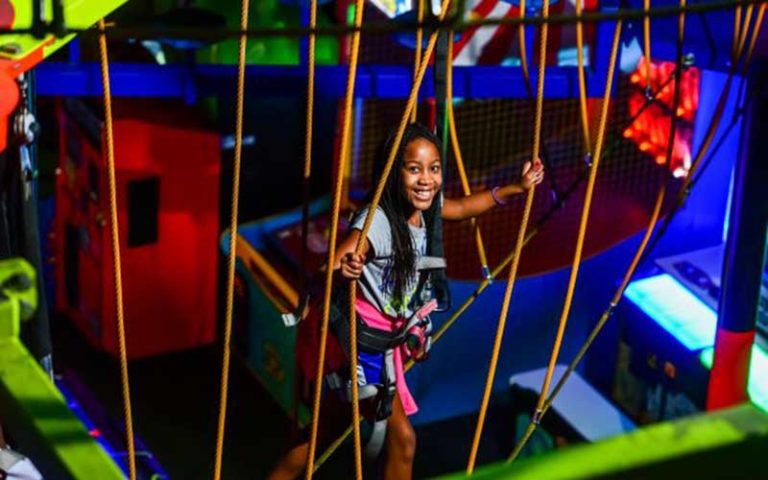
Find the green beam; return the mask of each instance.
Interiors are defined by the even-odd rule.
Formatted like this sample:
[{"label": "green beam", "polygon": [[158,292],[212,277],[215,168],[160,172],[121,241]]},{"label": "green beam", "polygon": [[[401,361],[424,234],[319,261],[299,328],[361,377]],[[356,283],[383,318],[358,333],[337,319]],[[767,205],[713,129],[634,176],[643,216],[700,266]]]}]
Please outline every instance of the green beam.
[{"label": "green beam", "polygon": [[[63,0],[64,19],[68,28],[79,29],[88,28],[126,2],[128,0]],[[8,53],[0,54],[0,58],[5,58],[11,60],[20,60],[39,48],[44,46],[42,57],[45,59],[72,39],[74,34],[66,35],[61,38],[56,38],[52,35],[48,35],[43,39],[37,39],[30,35],[12,34],[7,34],[0,37],[0,45],[14,44],[20,51],[13,54]],[[32,8],[33,1],[27,0],[10,0],[10,4],[14,11],[14,22],[11,28],[18,29],[26,29],[32,26],[33,13]],[[50,21],[52,14],[51,2],[45,2],[46,8],[46,18]]]},{"label": "green beam", "polygon": [[[754,479],[768,477],[768,465],[764,456],[768,449],[768,415],[751,404],[746,404],[736,408],[648,426],[631,433],[592,444],[582,444],[547,454],[520,460],[510,465],[502,463],[489,466],[477,471],[473,478],[478,480],[491,479],[539,480],[554,479],[619,478],[623,480],[701,478]],[[464,473],[443,478],[465,478]]]},{"label": "green beam", "polygon": [[[4,290],[6,298],[0,299],[0,424],[10,435],[19,451],[30,457],[46,478],[55,479],[111,480],[124,478],[122,471],[93,438],[68,407],[64,398],[39,365],[22,344],[18,336],[20,320],[22,310],[19,306],[22,298],[32,298],[27,295],[28,289],[18,291]],[[34,271],[24,262],[17,264],[8,261],[0,263],[0,283],[5,282],[12,274],[21,272],[27,275],[34,291]]]}]

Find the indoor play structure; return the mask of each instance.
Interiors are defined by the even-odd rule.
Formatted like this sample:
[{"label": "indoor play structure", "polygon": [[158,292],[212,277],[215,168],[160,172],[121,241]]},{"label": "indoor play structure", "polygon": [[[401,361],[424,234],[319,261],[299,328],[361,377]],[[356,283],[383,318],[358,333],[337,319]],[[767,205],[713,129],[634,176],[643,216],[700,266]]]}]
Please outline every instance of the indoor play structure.
[{"label": "indoor play structure", "polygon": [[[410,421],[418,433],[416,477],[543,478],[763,478],[760,453],[768,444],[768,266],[768,195],[762,187],[768,178],[762,134],[768,117],[764,0],[678,1],[493,0],[177,1],[0,0],[0,136],[2,199],[0,293],[0,427],[12,447],[29,458],[46,478],[176,478],[177,467],[152,451],[164,449],[134,432],[130,366],[207,347],[216,351],[217,410],[205,414],[212,424],[210,472],[214,478],[246,478],[227,467],[228,431],[242,407],[229,375],[243,365],[258,390],[295,429],[306,428],[309,444],[307,478],[360,478],[378,475],[362,458],[369,427],[359,412],[356,381],[349,384],[351,423],[332,444],[317,441],[325,372],[304,380],[296,367],[297,323],[309,290],[325,312],[315,335],[325,346],[333,281],[333,253],[357,208],[378,202],[396,151],[387,152],[384,175],[373,178],[373,161],[382,140],[394,130],[397,145],[410,121],[423,122],[441,138],[445,196],[452,199],[516,181],[524,161],[541,158],[546,172],[544,183],[476,220],[443,224],[431,255],[447,258],[447,268],[435,274],[440,311],[430,315],[434,326],[428,362],[406,364],[407,381],[420,407]],[[85,383],[58,372],[49,314],[84,339],[83,346],[115,364],[122,419],[104,413]],[[51,201],[45,202],[38,173],[45,171],[39,128],[50,117]],[[278,459],[254,454],[246,463],[263,473]],[[289,441],[290,434],[263,429],[252,435]],[[181,437],[197,427],[178,425]],[[358,348],[352,328],[349,351]]]}]

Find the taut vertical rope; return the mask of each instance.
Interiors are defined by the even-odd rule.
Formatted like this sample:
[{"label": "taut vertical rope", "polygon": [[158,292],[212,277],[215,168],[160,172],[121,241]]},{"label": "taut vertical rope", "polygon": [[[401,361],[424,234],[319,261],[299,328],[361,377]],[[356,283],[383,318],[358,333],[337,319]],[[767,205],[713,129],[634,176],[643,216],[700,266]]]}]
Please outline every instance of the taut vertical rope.
[{"label": "taut vertical rope", "polygon": [[[446,110],[451,143],[464,195],[467,196],[471,195],[471,191],[464,164],[458,139],[453,102],[453,58],[453,48],[454,44],[452,32],[448,32],[449,37],[447,53],[446,78]],[[489,268],[482,235],[477,221],[474,217],[471,221],[474,232],[478,255],[481,265],[483,277],[488,279],[492,279]]]},{"label": "taut vertical rope", "polygon": [[[472,475],[475,466],[477,453],[483,430],[497,365],[506,321],[519,263],[520,256],[525,238],[526,231],[535,192],[535,186],[531,186],[527,193],[525,206],[515,246],[515,253],[513,258],[500,314],[484,391],[470,454],[466,471],[467,475]],[[545,77],[548,34],[549,0],[543,0],[542,17],[544,21],[541,27],[541,33],[539,57],[539,72],[537,80],[537,85],[534,136],[531,165],[539,158],[541,139],[541,130],[543,111],[544,81]],[[525,49],[525,44],[521,42],[521,51]]]},{"label": "taut vertical rope", "polygon": [[[239,205],[239,192],[241,157],[242,153],[243,121],[247,36],[244,32],[239,39],[239,49],[236,100],[236,122],[231,205],[229,247],[227,262],[227,269],[225,311],[225,322],[223,336],[223,345],[220,393],[214,471],[214,480],[221,479],[227,408],[229,371],[230,359],[230,346],[232,326],[236,253],[237,221]],[[249,0],[241,0],[241,31],[246,32],[248,24]]]},{"label": "taut vertical rope", "polygon": [[[589,177],[580,224],[578,237],[566,296],[551,356],[535,412],[528,428],[531,432],[535,429],[541,417],[545,400],[548,393],[565,330],[575,289],[576,281],[581,260],[583,246],[597,172],[602,154],[603,143],[616,61],[622,24],[622,20],[618,20],[615,29],[611,56],[602,107],[594,158]],[[513,461],[523,447],[519,444],[510,457],[508,461]]]},{"label": "taut vertical rope", "polygon": [[[587,97],[585,77],[584,59],[583,50],[583,25],[582,21],[578,21],[576,25],[577,53],[577,57],[580,109],[583,139],[584,139],[584,153],[591,156],[592,150],[592,145],[590,135],[589,121],[587,103]],[[581,15],[583,8],[583,0],[575,0],[575,10],[577,16]]]},{"label": "taut vertical rope", "polygon": [[126,442],[128,450],[129,475],[131,480],[136,480],[136,472],[135,451],[127,356],[122,284],[121,261],[119,242],[115,163],[112,106],[107,43],[106,42],[105,22],[102,18],[98,23],[100,63],[103,86],[103,95],[105,114],[105,130],[107,154],[109,199],[111,234],[111,242],[113,261],[113,277],[115,285],[115,295],[120,365],[124,416],[126,431]]},{"label": "taut vertical rope", "polygon": [[[424,2],[430,0],[415,0],[417,4],[417,20],[419,25],[416,31],[415,58],[414,59],[414,79],[417,76],[422,59],[423,41],[423,29],[421,25],[424,19]],[[414,106],[411,115],[411,121],[416,122],[418,118],[418,102]]]}]

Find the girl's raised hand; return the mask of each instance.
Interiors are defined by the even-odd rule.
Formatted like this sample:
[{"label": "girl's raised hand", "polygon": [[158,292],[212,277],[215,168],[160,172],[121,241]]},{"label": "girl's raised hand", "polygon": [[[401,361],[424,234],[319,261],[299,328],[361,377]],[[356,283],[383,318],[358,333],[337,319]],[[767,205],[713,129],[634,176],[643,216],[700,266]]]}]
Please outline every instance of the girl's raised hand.
[{"label": "girl's raised hand", "polygon": [[361,276],[364,263],[364,254],[356,255],[352,252],[348,252],[341,257],[340,264],[340,271],[343,278],[350,280],[356,280]]},{"label": "girl's raised hand", "polygon": [[544,172],[543,164],[540,159],[537,159],[532,168],[531,161],[525,162],[522,169],[520,186],[525,190],[529,190],[532,186],[537,185],[543,180]]}]

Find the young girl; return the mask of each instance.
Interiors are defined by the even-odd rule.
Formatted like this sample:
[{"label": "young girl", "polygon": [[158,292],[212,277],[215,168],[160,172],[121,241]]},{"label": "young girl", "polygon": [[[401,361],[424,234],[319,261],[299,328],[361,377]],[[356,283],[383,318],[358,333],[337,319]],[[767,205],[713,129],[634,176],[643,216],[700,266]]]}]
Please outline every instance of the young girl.
[{"label": "young girl", "polygon": [[[343,288],[354,280],[358,282],[357,315],[363,327],[379,331],[400,332],[423,305],[434,308],[428,298],[414,298],[420,285],[417,267],[425,255],[439,205],[442,219],[457,221],[475,217],[540,183],[543,177],[543,169],[540,161],[524,164],[519,182],[456,199],[443,198],[441,192],[443,181],[439,141],[432,131],[415,122],[407,127],[371,227],[360,255],[354,254],[368,210],[366,205],[353,219],[348,236],[338,246],[335,258],[336,281]],[[409,355],[418,360],[424,351],[405,342],[392,349],[394,368],[394,397],[388,399],[382,470],[384,479],[410,479],[416,444],[415,434],[408,417],[419,410],[405,383],[403,372],[404,361]],[[337,394],[328,393],[325,398],[321,413],[319,452],[349,425],[349,404],[340,404]],[[278,464],[268,478],[273,480],[295,478],[302,473],[307,461],[308,443],[304,442],[290,451]],[[359,347],[360,382],[364,383],[384,370],[384,357]],[[374,173],[375,181],[380,177],[394,138],[390,137],[378,158]],[[348,367],[329,363],[327,372],[348,378]],[[329,352],[346,350],[343,340],[329,336]],[[370,405],[370,398],[361,411],[381,410],[382,403],[379,397],[377,405]]]}]

